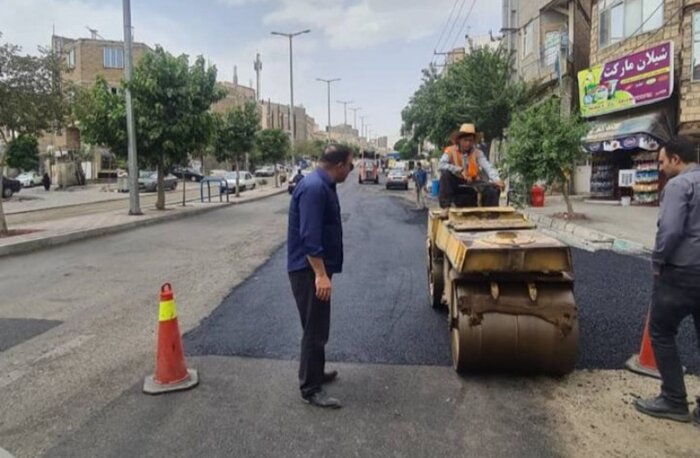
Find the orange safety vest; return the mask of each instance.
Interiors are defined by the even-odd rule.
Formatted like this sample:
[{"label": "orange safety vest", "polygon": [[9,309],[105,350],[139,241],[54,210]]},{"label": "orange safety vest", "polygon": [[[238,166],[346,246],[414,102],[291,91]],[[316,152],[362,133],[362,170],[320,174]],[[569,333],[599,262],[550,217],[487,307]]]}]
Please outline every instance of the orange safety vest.
[{"label": "orange safety vest", "polygon": [[477,163],[477,158],[478,150],[474,149],[472,153],[468,155],[468,166],[466,171],[463,162],[463,158],[461,153],[456,146],[450,146],[445,149],[445,153],[447,153],[450,163],[459,167],[462,171],[462,176],[466,179],[473,179],[477,178],[479,171]]}]

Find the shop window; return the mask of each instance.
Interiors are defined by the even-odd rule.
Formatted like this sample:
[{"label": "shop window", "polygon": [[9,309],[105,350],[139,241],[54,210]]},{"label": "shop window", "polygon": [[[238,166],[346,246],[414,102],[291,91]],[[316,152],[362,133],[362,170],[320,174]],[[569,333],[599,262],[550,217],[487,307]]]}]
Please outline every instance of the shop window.
[{"label": "shop window", "polygon": [[599,21],[599,41],[600,47],[605,47],[641,33],[649,32],[660,28],[663,24],[663,0],[602,0],[598,3]]},{"label": "shop window", "polygon": [[700,12],[694,12],[692,18],[692,34],[693,38],[692,55],[692,60],[691,77],[694,82],[700,81]]},{"label": "shop window", "polygon": [[124,68],[124,52],[123,48],[115,48],[107,47],[103,49],[103,64],[104,68]]},{"label": "shop window", "polygon": [[533,41],[534,37],[534,21],[530,21],[523,29],[523,57],[526,57],[533,52],[534,45]]}]

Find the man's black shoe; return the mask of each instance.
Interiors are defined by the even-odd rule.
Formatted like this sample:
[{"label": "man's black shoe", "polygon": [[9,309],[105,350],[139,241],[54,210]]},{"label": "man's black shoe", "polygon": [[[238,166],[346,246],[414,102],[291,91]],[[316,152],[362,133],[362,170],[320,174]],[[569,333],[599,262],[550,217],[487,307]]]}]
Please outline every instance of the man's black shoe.
[{"label": "man's black shoe", "polygon": [[694,425],[700,427],[700,407],[698,406],[697,405],[693,412],[692,417],[692,421]]},{"label": "man's black shoe", "polygon": [[324,408],[334,409],[338,409],[342,407],[340,401],[336,399],[329,396],[326,392],[321,390],[310,395],[306,396],[302,396],[302,400],[307,403],[313,406]]},{"label": "man's black shoe", "polygon": [[634,404],[637,410],[645,414],[658,418],[668,419],[680,422],[691,422],[691,417],[687,405],[678,405],[672,404],[659,395],[658,397],[644,400],[640,399],[636,400]]},{"label": "man's black shoe", "polygon": [[338,372],[335,370],[333,371],[324,373],[322,383],[325,384],[330,383],[336,380],[338,376]]}]

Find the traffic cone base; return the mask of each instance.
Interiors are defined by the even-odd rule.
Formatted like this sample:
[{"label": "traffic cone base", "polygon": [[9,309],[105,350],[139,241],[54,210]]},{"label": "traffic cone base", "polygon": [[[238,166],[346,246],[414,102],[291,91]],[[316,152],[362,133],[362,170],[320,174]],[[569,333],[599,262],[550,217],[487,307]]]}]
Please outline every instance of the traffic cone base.
[{"label": "traffic cone base", "polygon": [[625,366],[627,369],[635,373],[659,379],[661,378],[660,374],[655,367],[651,367],[645,366],[641,364],[639,358],[639,354],[635,354],[626,361]]},{"label": "traffic cone base", "polygon": [[195,369],[187,369],[187,376],[182,380],[177,382],[162,384],[155,381],[154,376],[147,376],[144,381],[143,392],[149,394],[158,394],[176,391],[188,390],[197,386],[199,382],[198,373]]}]

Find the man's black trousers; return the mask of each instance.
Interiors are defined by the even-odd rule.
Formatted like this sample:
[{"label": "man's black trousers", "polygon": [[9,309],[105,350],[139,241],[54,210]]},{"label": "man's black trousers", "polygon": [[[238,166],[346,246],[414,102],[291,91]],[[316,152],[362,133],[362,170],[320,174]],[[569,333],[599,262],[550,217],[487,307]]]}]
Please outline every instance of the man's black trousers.
[{"label": "man's black trousers", "polygon": [[676,337],[680,323],[688,316],[693,316],[696,332],[696,339],[700,339],[700,274],[687,272],[670,266],[663,266],[659,277],[655,277],[649,331],[656,363],[662,378],[661,394],[667,401],[678,405],[687,403],[687,396],[682,367],[676,343]]},{"label": "man's black trousers", "polygon": [[325,346],[329,337],[330,315],[330,302],[323,302],[316,297],[315,274],[310,268],[300,271],[289,273],[290,282],[299,313],[303,332],[301,343],[301,349],[299,373],[299,380],[302,396],[307,397],[316,392],[321,390],[325,364]]}]

